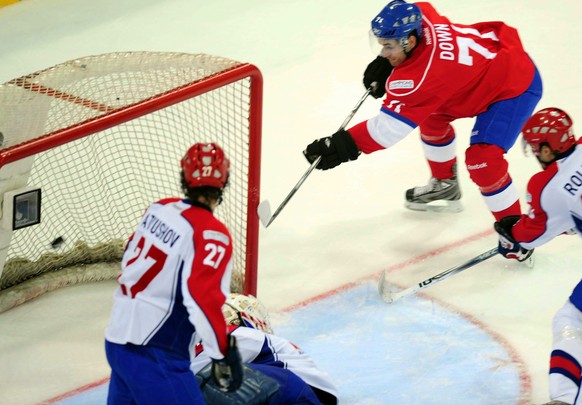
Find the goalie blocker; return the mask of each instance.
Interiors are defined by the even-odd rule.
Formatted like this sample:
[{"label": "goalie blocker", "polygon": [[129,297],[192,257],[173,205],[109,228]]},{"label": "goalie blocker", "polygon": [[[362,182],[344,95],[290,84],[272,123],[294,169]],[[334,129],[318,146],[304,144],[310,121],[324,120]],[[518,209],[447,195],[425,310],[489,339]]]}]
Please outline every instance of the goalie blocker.
[{"label": "goalie blocker", "polygon": [[212,375],[212,364],[209,364],[195,375],[197,379],[203,394],[205,400],[208,404],[219,405],[245,404],[252,405],[257,405],[268,404],[270,399],[276,395],[279,389],[278,383],[274,380],[258,371],[254,370],[247,365],[243,365],[243,369],[244,377],[241,385],[236,391],[226,391],[216,384]]}]

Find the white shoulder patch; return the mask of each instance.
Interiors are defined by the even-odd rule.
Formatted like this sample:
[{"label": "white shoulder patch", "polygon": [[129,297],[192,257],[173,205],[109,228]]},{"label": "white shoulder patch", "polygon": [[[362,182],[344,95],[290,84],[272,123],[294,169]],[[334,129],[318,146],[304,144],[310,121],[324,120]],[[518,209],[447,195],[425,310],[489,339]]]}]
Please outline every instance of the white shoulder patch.
[{"label": "white shoulder patch", "polygon": [[399,89],[410,89],[414,88],[414,80],[397,80],[389,82],[389,88],[390,90]]},{"label": "white shoulder patch", "polygon": [[229,238],[224,233],[212,230],[204,230],[203,233],[203,239],[208,240],[215,240],[220,242],[228,246],[229,244]]}]

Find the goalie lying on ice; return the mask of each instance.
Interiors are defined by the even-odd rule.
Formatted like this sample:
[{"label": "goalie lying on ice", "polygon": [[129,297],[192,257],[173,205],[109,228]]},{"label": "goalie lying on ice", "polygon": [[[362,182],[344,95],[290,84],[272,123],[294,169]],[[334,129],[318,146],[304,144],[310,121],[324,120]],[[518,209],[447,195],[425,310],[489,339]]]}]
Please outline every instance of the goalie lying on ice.
[{"label": "goalie lying on ice", "polygon": [[[267,311],[260,301],[252,296],[232,293],[227,299],[222,309],[231,334],[236,337],[242,361],[252,368],[265,374],[278,382],[280,388],[274,399],[275,403],[302,403],[332,405],[338,404],[337,390],[327,373],[318,368],[312,358],[290,341],[274,334],[269,321]],[[210,359],[202,343],[196,346],[195,357],[192,362],[192,369],[195,373],[207,366]]]}]

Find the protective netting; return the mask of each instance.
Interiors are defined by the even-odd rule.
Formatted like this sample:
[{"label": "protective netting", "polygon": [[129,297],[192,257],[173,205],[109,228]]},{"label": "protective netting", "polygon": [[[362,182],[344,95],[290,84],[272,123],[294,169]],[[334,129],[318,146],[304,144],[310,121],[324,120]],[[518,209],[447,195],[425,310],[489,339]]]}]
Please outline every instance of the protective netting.
[{"label": "protective netting", "polygon": [[[14,231],[0,280],[0,292],[17,287],[33,277],[73,266],[83,273],[83,267],[93,263],[108,263],[117,269],[124,245],[147,206],[158,199],[173,196],[182,196],[179,183],[180,159],[189,146],[197,142],[217,142],[231,161],[229,184],[222,203],[214,213],[228,225],[233,236],[235,252],[235,273],[232,290],[243,292],[245,271],[257,271],[246,267],[249,248],[256,254],[256,240],[247,241],[247,219],[249,201],[258,186],[253,184],[249,192],[249,170],[259,170],[249,166],[249,156],[255,143],[249,127],[251,98],[251,78],[246,77],[217,85],[213,83],[207,91],[195,96],[180,96],[181,101],[151,112],[162,103],[165,96],[206,78],[216,79],[216,75],[240,66],[239,62],[203,54],[128,52],[85,57],[13,80],[0,86],[0,129],[4,138],[3,151],[50,133],[58,141],[59,131],[80,125],[91,129],[96,122],[113,119],[111,127],[35,154],[28,185],[42,188],[41,224]],[[148,106],[135,115],[136,107],[145,102]],[[108,277],[115,277],[119,271],[113,271]]]}]

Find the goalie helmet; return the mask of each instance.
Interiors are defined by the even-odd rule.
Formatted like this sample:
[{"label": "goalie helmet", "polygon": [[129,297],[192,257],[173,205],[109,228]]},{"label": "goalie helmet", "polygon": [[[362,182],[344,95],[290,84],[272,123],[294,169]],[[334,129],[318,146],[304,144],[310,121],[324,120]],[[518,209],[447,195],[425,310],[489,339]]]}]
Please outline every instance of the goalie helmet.
[{"label": "goalie helmet", "polygon": [[393,0],[371,21],[371,34],[378,39],[388,39],[407,40],[410,34],[415,30],[419,38],[422,37],[422,13],[418,6],[414,4],[410,4],[400,0]]},{"label": "goalie helmet", "polygon": [[215,143],[197,143],[192,145],[181,160],[181,166],[187,186],[191,188],[196,187],[209,186],[223,189],[226,185],[228,179],[230,163],[226,157],[223,150]]},{"label": "goalie helmet", "polygon": [[523,135],[524,147],[529,145],[536,156],[539,155],[541,144],[547,144],[557,155],[566,151],[576,144],[576,139],[573,132],[573,124],[572,120],[568,114],[562,110],[554,107],[551,107],[540,110],[530,117],[523,127],[522,131]]},{"label": "goalie helmet", "polygon": [[258,299],[251,295],[247,295],[231,293],[227,298],[225,303],[222,308],[223,314],[225,318],[227,325],[245,326],[271,334],[273,333],[269,320],[268,311]]}]

